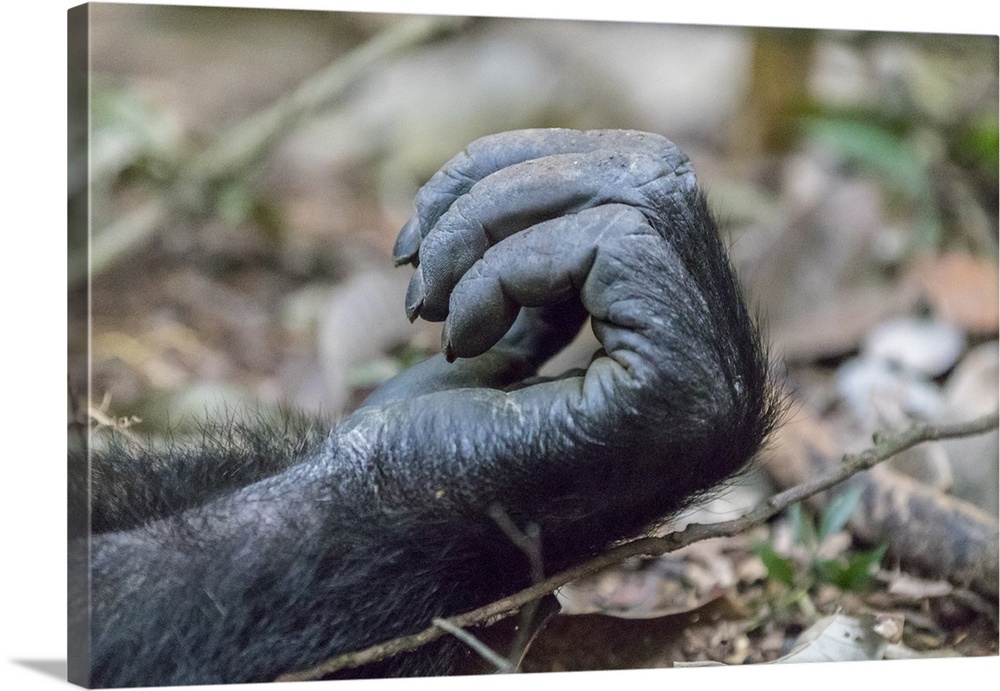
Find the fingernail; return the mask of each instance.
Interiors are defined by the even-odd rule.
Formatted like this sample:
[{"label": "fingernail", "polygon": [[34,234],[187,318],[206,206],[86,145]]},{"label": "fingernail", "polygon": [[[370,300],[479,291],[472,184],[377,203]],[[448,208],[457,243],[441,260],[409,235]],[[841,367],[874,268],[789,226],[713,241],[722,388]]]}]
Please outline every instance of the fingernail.
[{"label": "fingernail", "polygon": [[451,342],[451,322],[449,318],[445,322],[442,329],[442,351],[446,359],[446,361],[450,363],[455,361],[456,357],[453,350]]},{"label": "fingernail", "polygon": [[419,317],[423,307],[424,293],[423,279],[421,270],[417,269],[410,281],[405,298],[405,308],[406,314],[411,323]]},{"label": "fingernail", "polygon": [[393,260],[396,266],[413,262],[418,253],[421,237],[418,220],[415,216],[404,224],[398,235],[393,248]]}]

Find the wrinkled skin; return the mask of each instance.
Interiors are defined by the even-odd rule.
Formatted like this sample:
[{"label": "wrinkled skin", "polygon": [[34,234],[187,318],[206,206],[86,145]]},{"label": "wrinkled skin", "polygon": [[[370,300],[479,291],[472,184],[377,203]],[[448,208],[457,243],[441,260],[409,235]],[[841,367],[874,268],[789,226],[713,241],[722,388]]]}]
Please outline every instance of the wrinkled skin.
[{"label": "wrinkled skin", "polygon": [[[540,527],[545,573],[552,574],[652,525],[744,467],[774,425],[775,407],[767,360],[687,158],[665,138],[645,133],[616,131],[527,130],[478,139],[433,177],[417,196],[416,215],[402,229],[395,248],[396,262],[417,267],[404,304],[410,319],[444,320],[443,353],[403,373],[377,391],[321,443],[286,470],[172,515],[146,521],[124,516],[120,525],[141,525],[92,538],[92,683],[101,686],[267,681],[329,658],[427,627],[432,617],[466,611],[530,585],[528,559],[487,513],[498,504],[517,525]],[[446,674],[465,649],[447,636],[422,649],[344,675]],[[574,338],[588,317],[602,346],[587,368],[552,379],[536,378],[537,368]]]}]

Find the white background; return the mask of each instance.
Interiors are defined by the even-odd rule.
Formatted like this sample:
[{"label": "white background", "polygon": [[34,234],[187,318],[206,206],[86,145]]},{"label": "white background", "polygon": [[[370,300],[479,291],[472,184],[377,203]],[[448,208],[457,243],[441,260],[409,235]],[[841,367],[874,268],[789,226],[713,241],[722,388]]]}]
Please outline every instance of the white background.
[{"label": "white background", "polygon": [[[66,682],[43,670],[59,670],[58,661],[65,661],[65,485],[66,337],[65,284],[66,10],[76,3],[22,0],[6,6],[2,27],[0,162],[0,230],[0,300],[0,371],[2,375],[0,430],[3,440],[2,520],[0,681],[2,688],[22,690],[61,688]],[[953,0],[927,3],[843,0],[796,5],[772,0],[743,1],[701,0],[664,4],[641,0],[560,3],[552,0],[459,2],[326,1],[169,3],[256,7],[494,15],[717,24],[901,30],[909,31],[998,34],[997,3],[981,0]],[[604,688],[611,686],[647,689],[844,688],[853,683],[865,688],[946,689],[959,685],[977,688],[1000,677],[1000,658],[935,662],[848,664],[531,676],[475,679],[476,688]],[[467,679],[400,682],[320,683],[316,688],[461,689],[470,685]],[[259,686],[231,686],[235,689],[263,688]]]}]

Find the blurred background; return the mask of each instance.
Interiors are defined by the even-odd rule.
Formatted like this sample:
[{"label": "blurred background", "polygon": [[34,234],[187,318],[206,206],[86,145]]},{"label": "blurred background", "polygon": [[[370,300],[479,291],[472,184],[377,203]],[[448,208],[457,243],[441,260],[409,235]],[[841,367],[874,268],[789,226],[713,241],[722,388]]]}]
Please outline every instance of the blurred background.
[{"label": "blurred background", "polygon": [[[70,121],[71,140],[81,145],[70,161],[70,423],[115,426],[153,435],[226,407],[287,405],[336,419],[387,377],[439,348],[439,325],[408,323],[401,308],[410,270],[392,268],[391,246],[422,182],[479,135],[524,127],[625,128],[663,133],[689,154],[710,197],[749,299],[764,319],[790,404],[788,418],[757,474],[709,510],[717,520],[817,471],[816,459],[868,447],[873,431],[897,432],[915,421],[953,423],[994,411],[998,403],[998,37],[510,19],[473,19],[306,11],[95,4],[75,48],[90,51],[70,80],[89,101],[88,121]],[[997,438],[996,434],[926,445],[895,460],[890,473],[849,494],[847,519],[815,539],[802,536],[838,505],[828,499],[742,540],[677,561],[634,564],[564,598],[564,608],[586,613],[551,628],[556,642],[538,644],[534,670],[651,665],[679,659],[750,662],[779,658],[823,613],[904,611],[909,614],[905,653],[996,654],[996,562]],[[908,536],[945,553],[971,533],[981,536],[974,567],[910,552],[874,523],[884,493],[929,498],[969,518],[942,537]],[[899,595],[899,566],[910,565],[919,584]],[[865,570],[864,589],[832,565]],[[676,635],[678,618],[703,622]],[[600,651],[565,642],[600,640]]]}]

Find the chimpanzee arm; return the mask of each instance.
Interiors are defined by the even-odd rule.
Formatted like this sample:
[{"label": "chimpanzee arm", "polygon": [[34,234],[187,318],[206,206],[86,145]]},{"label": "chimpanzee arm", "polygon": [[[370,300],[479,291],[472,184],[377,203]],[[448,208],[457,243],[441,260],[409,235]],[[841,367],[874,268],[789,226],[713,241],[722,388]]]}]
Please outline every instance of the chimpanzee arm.
[{"label": "chimpanzee arm", "polygon": [[[417,266],[406,300],[407,314],[443,321],[444,354],[396,377],[347,419],[316,452],[292,469],[202,506],[129,532],[102,534],[93,542],[93,682],[104,685],[264,681],[337,654],[420,629],[434,616],[462,612],[521,588],[530,580],[525,557],[488,515],[498,505],[517,525],[536,524],[542,532],[544,567],[550,573],[648,527],[743,467],[774,425],[776,409],[766,356],[686,157],[664,138],[636,132],[531,130],[484,137],[443,168],[418,195],[416,217],[401,230],[395,257]],[[602,346],[586,370],[545,381],[532,379],[537,367],[571,340],[587,316]],[[434,646],[388,661],[370,674],[447,673],[459,646],[446,638]]]}]

